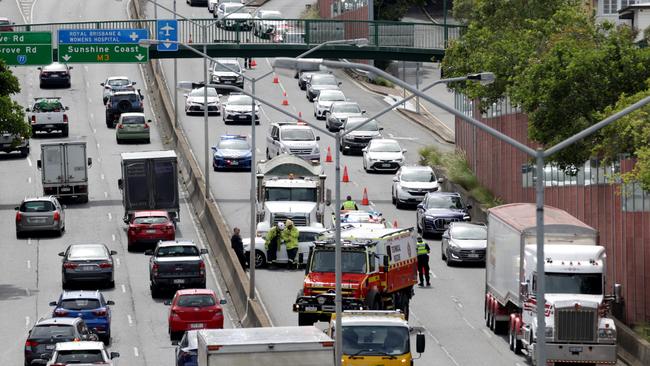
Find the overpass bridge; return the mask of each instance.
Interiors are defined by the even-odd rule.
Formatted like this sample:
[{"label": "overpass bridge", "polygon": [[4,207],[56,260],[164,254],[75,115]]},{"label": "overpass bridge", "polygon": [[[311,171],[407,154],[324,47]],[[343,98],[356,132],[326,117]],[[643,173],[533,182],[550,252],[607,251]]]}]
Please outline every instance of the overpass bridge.
[{"label": "overpass bridge", "polygon": [[[335,58],[414,61],[426,62],[443,59],[446,46],[451,41],[460,37],[466,26],[423,23],[386,21],[280,19],[272,20],[278,31],[270,36],[255,31],[260,24],[255,20],[244,22],[234,22],[227,28],[220,26],[213,17],[203,19],[178,19],[178,40],[198,49],[203,50],[203,43],[207,43],[207,53],[214,57],[294,57],[325,41],[365,38],[369,41],[367,46],[357,47],[346,45],[328,45],[314,52],[310,57],[323,58]],[[52,31],[54,59],[56,59],[57,34],[59,29],[123,29],[144,28],[149,30],[150,37],[154,38],[156,34],[156,20],[122,20],[118,21],[96,21],[57,23],[27,24],[14,26],[15,31]],[[159,52],[153,44],[149,52],[150,58],[193,58],[199,56],[184,47],[175,52]]]}]

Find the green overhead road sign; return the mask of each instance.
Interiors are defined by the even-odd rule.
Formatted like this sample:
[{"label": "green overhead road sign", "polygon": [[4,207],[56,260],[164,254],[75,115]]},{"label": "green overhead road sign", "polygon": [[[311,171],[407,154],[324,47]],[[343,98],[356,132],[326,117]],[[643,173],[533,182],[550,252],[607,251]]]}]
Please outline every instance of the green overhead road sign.
[{"label": "green overhead road sign", "polygon": [[146,62],[149,60],[148,47],[142,47],[136,44],[59,44],[58,55],[59,62],[64,63],[135,63]]},{"label": "green overhead road sign", "polygon": [[58,29],[58,61],[64,63],[141,63],[149,61],[149,47],[139,46],[138,42],[142,39],[148,39],[148,29]]},{"label": "green overhead road sign", "polygon": [[51,32],[0,32],[0,59],[4,60],[7,64],[12,66],[45,65],[52,63],[52,36]]}]

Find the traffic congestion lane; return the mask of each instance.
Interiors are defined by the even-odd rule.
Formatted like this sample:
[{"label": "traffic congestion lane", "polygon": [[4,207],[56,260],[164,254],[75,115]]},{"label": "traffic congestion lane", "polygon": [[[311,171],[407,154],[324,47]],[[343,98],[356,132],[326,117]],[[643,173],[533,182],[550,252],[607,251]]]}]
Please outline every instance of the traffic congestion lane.
[{"label": "traffic congestion lane", "polygon": [[[38,74],[34,67],[14,68],[24,90],[15,98],[24,105],[35,96],[62,96],[70,108],[70,137],[64,140],[58,136],[45,136],[32,139],[32,152],[28,159],[9,158],[1,157],[0,163],[15,174],[3,176],[3,187],[17,187],[13,190],[2,190],[0,197],[2,210],[1,221],[9,230],[11,239],[0,243],[3,252],[14,254],[2,258],[0,265],[8,269],[0,295],[9,311],[2,314],[3,324],[9,325],[12,332],[2,332],[0,343],[13,346],[0,352],[0,363],[13,365],[22,363],[24,336],[38,318],[51,312],[48,302],[56,299],[61,291],[61,263],[57,253],[64,250],[70,243],[103,242],[118,252],[116,259],[116,288],[103,290],[108,298],[117,302],[113,309],[113,342],[110,349],[122,352],[121,364],[142,365],[171,364],[174,350],[167,337],[167,307],[159,300],[153,301],[149,293],[147,259],[142,253],[127,253],[124,226],[120,221],[122,216],[121,193],[116,186],[120,174],[119,153],[125,151],[158,150],[163,148],[155,123],[151,145],[115,145],[115,131],[105,128],[100,84],[107,75],[127,75],[135,79],[140,86],[145,86],[137,67],[132,65],[75,65],[71,89],[42,90],[38,88]],[[13,240],[13,209],[23,197],[42,194],[40,174],[36,169],[36,161],[40,155],[40,143],[62,141],[80,140],[88,142],[88,156],[93,157],[93,165],[89,170],[90,203],[81,205],[68,203],[66,211],[66,233],[60,238],[44,236],[38,239]],[[53,18],[59,4],[53,1],[40,1],[34,22],[75,21],[78,14],[72,14],[69,18]],[[178,236],[199,242],[200,236],[187,205],[183,202]],[[115,13],[107,14],[100,8],[85,9],[80,1],[76,8],[79,16],[86,19],[126,18],[124,8],[115,8]],[[208,272],[208,288],[219,289],[213,276]],[[226,317],[226,327],[232,327],[230,319]],[[1,3],[3,10],[11,4]],[[19,333],[19,342],[14,341]]]}]

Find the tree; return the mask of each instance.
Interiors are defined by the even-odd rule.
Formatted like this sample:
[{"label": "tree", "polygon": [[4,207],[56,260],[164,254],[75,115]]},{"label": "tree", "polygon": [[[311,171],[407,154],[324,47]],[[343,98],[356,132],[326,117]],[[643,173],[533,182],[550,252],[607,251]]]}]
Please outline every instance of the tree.
[{"label": "tree", "polygon": [[426,0],[374,0],[374,20],[388,20],[397,21],[401,20],[412,6],[423,6]]},{"label": "tree", "polygon": [[22,106],[10,98],[12,95],[20,92],[20,84],[18,80],[4,62],[0,59],[0,131],[21,136],[25,138],[29,137],[31,133],[31,127],[25,121],[25,117]]}]

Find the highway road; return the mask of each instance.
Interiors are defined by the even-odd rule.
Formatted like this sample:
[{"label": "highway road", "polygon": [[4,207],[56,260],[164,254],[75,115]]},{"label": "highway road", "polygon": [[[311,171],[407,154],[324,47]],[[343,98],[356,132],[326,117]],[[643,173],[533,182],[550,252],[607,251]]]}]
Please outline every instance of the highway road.
[{"label": "highway road", "polygon": [[[116,365],[173,365],[174,349],[167,334],[167,308],[162,299],[152,300],[148,284],[148,257],[140,253],[127,253],[125,226],[121,220],[123,211],[117,180],[120,176],[120,152],[164,149],[157,127],[154,123],[151,144],[115,145],[115,130],[108,130],[105,125],[100,83],[108,75],[126,75],[137,81],[140,86],[144,85],[138,66],[130,65],[74,65],[72,72],[72,89],[40,90],[38,84],[38,73],[35,67],[13,68],[21,82],[22,91],[15,99],[25,105],[36,96],[61,96],[70,107],[70,137],[65,139],[55,135],[31,139],[31,152],[27,159],[0,154],[0,168],[2,172],[0,196],[0,224],[6,231],[0,244],[2,276],[0,283],[0,322],[4,330],[0,335],[0,365],[23,365],[23,347],[27,332],[39,318],[50,314],[52,309],[47,303],[57,299],[61,291],[61,263],[57,253],[63,251],[71,243],[101,242],[117,251],[115,288],[102,290],[107,298],[114,301],[112,324],[112,343],[109,349],[122,353]],[[94,159],[89,172],[90,203],[86,204],[67,203],[66,216],[66,232],[61,238],[44,236],[30,239],[17,240],[14,231],[14,209],[24,197],[43,195],[36,163],[40,156],[40,143],[81,140],[88,143],[88,155]],[[62,2],[54,0],[40,0],[34,8],[33,22],[51,22],[99,19],[126,19],[125,2],[104,1],[108,6],[103,7],[81,0],[68,0],[62,9]],[[183,202],[177,237],[191,239],[199,244],[203,240],[187,204]],[[0,5],[0,13],[19,23],[24,22],[14,1],[3,1]],[[208,277],[208,286],[219,293],[223,290],[217,284],[218,274],[212,264]],[[226,305],[226,327],[232,327],[230,306]]]},{"label": "highway road", "polygon": [[[419,364],[426,365],[514,365],[527,363],[524,357],[514,355],[508,348],[507,339],[490,334],[483,322],[484,268],[458,267],[448,268],[440,261],[440,241],[429,240],[432,249],[431,262],[433,275],[432,288],[417,289],[412,305],[412,324],[425,326],[427,337],[427,350]],[[342,156],[342,162],[347,167],[351,181],[342,185],[341,195],[351,194],[357,202],[361,201],[363,189],[367,188],[371,205],[391,222],[396,220],[401,227],[415,225],[415,210],[397,210],[390,202],[392,174],[368,174],[363,171],[360,156]],[[257,270],[257,288],[274,324],[279,325],[297,325],[297,315],[290,310],[304,275],[302,271],[278,270]],[[210,172],[211,190],[230,227],[241,227],[244,234],[249,232],[249,198],[250,174],[245,172]],[[406,155],[408,164],[418,164],[418,149],[424,146],[435,145],[443,149],[452,148],[437,139],[433,134],[396,112],[391,112],[379,118],[385,137],[397,138],[408,151]],[[259,96],[280,105],[283,91],[286,91],[289,105],[283,108],[295,114],[301,112],[304,119],[324,127],[325,123],[314,118],[312,104],[307,100],[290,72],[278,72],[280,84],[274,84],[271,77],[258,81],[256,89]],[[382,97],[369,93],[341,72],[334,72],[343,83],[341,88],[347,97],[359,103],[370,116],[387,106]],[[204,128],[202,116],[185,116],[182,110],[184,104],[183,92],[179,90],[180,123],[188,136],[194,153],[203,168]],[[261,123],[257,128],[257,152],[260,159],[264,156],[269,122],[288,120],[282,113],[262,105]],[[251,125],[224,125],[220,116],[210,116],[209,121],[209,138],[213,145],[221,134],[231,133],[250,135]],[[202,59],[178,60],[178,80],[202,81]],[[297,18],[304,5],[288,0],[272,0],[263,7],[281,11],[286,18]],[[199,18],[210,16],[206,9],[177,2],[178,11],[186,17]],[[259,77],[270,70],[271,59],[257,59],[257,68],[245,72],[248,77]],[[334,139],[319,133],[321,137],[321,150],[323,160],[328,147],[334,148]],[[169,87],[173,87],[173,74],[172,61],[166,59],[163,63]],[[324,165],[328,180],[327,186],[334,191],[334,166],[330,163]],[[159,3],[171,7],[171,0],[160,0]],[[146,11],[149,17],[153,17],[153,5]],[[159,10],[159,17],[165,17],[164,12]],[[245,88],[250,91],[248,83]]]}]

